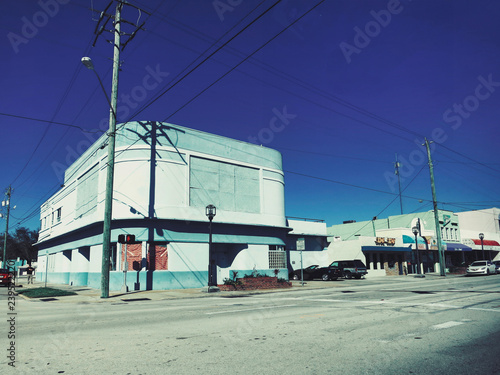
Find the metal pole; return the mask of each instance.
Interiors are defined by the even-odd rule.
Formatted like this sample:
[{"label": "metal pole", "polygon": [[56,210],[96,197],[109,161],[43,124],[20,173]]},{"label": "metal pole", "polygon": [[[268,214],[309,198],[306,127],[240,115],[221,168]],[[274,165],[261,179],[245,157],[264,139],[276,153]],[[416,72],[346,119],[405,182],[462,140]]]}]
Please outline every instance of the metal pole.
[{"label": "metal pole", "polygon": [[208,285],[209,287],[214,286],[213,277],[212,255],[212,221],[213,219],[210,215],[209,220],[209,265],[208,263],[209,268],[208,270],[209,274]]},{"label": "metal pole", "polygon": [[416,252],[417,270],[417,274],[419,275],[421,274],[420,263],[419,253],[418,246],[418,233],[416,233],[415,236]]},{"label": "metal pole", "polygon": [[116,131],[116,114],[118,82],[120,50],[121,16],[122,2],[118,2],[116,7],[114,27],[115,25],[114,45],[113,68],[112,90],[111,95],[111,104],[109,120],[107,171],[105,201],[105,206],[103,226],[103,246],[102,259],[101,282],[101,298],[109,298],[110,253],[111,231],[112,210],[113,190],[114,166]]},{"label": "metal pole", "polygon": [[301,250],[300,249],[301,265],[301,286],[304,286],[303,271],[303,259],[302,255],[303,251]]},{"label": "metal pole", "polygon": [[123,277],[124,275],[123,281],[123,285],[121,291],[125,293],[128,292],[127,281],[127,272],[128,268],[127,255],[127,243],[125,243],[125,246],[123,258]]},{"label": "metal pole", "polygon": [[431,183],[432,196],[433,200],[434,215],[437,241],[439,259],[440,271],[440,276],[446,276],[445,267],[444,256],[444,252],[442,247],[441,238],[441,230],[439,220],[439,215],[437,205],[436,193],[435,186],[433,168],[429,143],[426,137],[425,139],[425,144],[427,151]]},{"label": "metal pole", "polygon": [[6,193],[7,198],[6,203],[7,208],[6,223],[6,227],[4,237],[3,257],[2,260],[2,268],[7,268],[6,263],[6,250],[7,246],[8,228],[9,224],[10,208],[11,190],[11,187],[10,185]]},{"label": "metal pole", "polygon": [[400,206],[401,216],[403,213],[403,203],[402,198],[401,185],[399,167],[401,166],[399,162],[398,163],[397,152],[396,155],[396,160],[395,167],[396,171],[395,172],[398,177],[399,193],[400,202]]}]

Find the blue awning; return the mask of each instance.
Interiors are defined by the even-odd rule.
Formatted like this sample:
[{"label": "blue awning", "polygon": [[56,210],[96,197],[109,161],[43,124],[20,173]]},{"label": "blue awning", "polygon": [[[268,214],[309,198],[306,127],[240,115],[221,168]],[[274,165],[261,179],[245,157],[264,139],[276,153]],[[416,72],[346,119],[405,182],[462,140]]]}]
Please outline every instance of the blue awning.
[{"label": "blue awning", "polygon": [[472,251],[472,248],[463,244],[459,243],[446,243],[446,250],[449,251]]},{"label": "blue awning", "polygon": [[[414,244],[415,242],[415,238],[407,235],[402,235],[403,243],[406,244]],[[423,238],[422,237],[418,237],[417,240],[419,244],[425,244],[425,242]]]},{"label": "blue awning", "polygon": [[362,246],[362,251],[365,252],[408,252],[412,251],[411,247],[406,247],[386,246]]}]

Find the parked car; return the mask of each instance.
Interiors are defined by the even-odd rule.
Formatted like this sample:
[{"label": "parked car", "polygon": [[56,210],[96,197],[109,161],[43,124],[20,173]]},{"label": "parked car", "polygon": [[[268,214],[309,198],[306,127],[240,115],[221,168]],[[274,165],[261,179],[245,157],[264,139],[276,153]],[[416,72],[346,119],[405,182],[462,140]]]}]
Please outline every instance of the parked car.
[{"label": "parked car", "polygon": [[486,275],[495,274],[496,272],[496,266],[491,261],[485,260],[477,260],[479,261],[475,261],[467,267],[466,274],[469,275]]},{"label": "parked car", "polygon": [[0,282],[2,285],[6,285],[10,284],[13,276],[12,272],[7,269],[0,269]]},{"label": "parked car", "polygon": [[353,278],[359,279],[368,273],[365,264],[361,260],[358,259],[354,260],[345,260],[335,261],[330,264],[330,267],[335,267],[341,269],[343,273],[345,278],[350,278],[355,277]]},{"label": "parked car", "polygon": [[496,272],[497,274],[500,273],[500,260],[495,261],[491,262],[496,266]]},{"label": "parked car", "polygon": [[289,274],[290,279],[297,280],[301,280],[301,276],[303,272],[303,279],[306,280],[321,279],[325,281],[330,280],[336,280],[343,277],[342,271],[337,267],[330,267],[332,266],[325,267],[321,267],[318,265],[312,265],[306,268],[295,270]]}]

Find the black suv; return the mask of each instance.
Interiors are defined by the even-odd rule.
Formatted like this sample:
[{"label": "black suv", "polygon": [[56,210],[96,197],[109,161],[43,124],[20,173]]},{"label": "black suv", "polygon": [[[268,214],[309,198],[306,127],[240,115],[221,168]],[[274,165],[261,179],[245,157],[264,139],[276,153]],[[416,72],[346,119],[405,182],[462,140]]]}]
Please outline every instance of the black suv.
[{"label": "black suv", "polygon": [[345,260],[335,261],[331,263],[329,267],[334,267],[338,268],[342,270],[345,278],[350,278],[355,277],[353,278],[359,279],[368,273],[365,264],[361,260],[358,259],[354,260]]},{"label": "black suv", "polygon": [[320,267],[317,265],[312,265],[302,270],[300,269],[296,270],[290,273],[289,278],[295,280],[300,280],[302,274],[304,279],[305,280],[321,279],[324,281],[332,280],[336,280],[343,277],[342,270],[337,267]]}]

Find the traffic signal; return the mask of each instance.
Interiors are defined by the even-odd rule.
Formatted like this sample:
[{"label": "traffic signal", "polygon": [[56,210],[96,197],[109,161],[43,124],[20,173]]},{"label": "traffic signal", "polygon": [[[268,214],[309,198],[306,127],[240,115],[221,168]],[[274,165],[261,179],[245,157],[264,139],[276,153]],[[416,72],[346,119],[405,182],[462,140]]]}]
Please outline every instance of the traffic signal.
[{"label": "traffic signal", "polygon": [[128,244],[135,243],[135,235],[127,234],[120,234],[118,237],[118,243],[123,244]]}]

